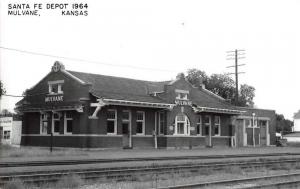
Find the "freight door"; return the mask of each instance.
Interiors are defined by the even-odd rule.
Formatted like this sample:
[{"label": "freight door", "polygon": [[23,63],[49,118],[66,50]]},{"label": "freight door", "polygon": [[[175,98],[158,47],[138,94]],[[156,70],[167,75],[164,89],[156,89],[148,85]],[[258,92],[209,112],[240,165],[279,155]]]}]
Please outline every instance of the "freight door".
[{"label": "freight door", "polygon": [[266,125],[261,125],[260,128],[260,141],[262,146],[266,146],[267,142],[266,144]]},{"label": "freight door", "polygon": [[130,148],[130,142],[129,144],[130,139],[129,130],[129,123],[127,122],[123,122],[122,125],[123,142],[123,148]]},{"label": "freight door", "polygon": [[248,145],[253,146],[254,142],[253,144],[254,140],[253,142],[253,128],[246,128],[247,138],[247,145],[250,146]]},{"label": "freight door", "polygon": [[211,135],[211,117],[207,115],[204,118],[204,125],[205,137],[206,135],[205,140],[205,142],[207,147],[211,147],[212,146]]},{"label": "freight door", "polygon": [[244,124],[243,126],[244,122],[244,121],[240,119],[238,119],[237,121],[236,119],[236,124],[237,132],[236,130],[237,138],[237,142],[236,140],[237,146],[244,146]]}]

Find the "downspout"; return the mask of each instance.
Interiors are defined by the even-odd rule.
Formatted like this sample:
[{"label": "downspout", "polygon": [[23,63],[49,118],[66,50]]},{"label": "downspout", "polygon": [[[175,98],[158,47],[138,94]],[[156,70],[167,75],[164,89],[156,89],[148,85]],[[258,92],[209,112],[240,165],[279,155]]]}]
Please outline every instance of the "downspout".
[{"label": "downspout", "polygon": [[155,149],[157,149],[158,148],[157,143],[157,112],[155,112],[155,125],[154,134],[153,132],[154,137]]}]

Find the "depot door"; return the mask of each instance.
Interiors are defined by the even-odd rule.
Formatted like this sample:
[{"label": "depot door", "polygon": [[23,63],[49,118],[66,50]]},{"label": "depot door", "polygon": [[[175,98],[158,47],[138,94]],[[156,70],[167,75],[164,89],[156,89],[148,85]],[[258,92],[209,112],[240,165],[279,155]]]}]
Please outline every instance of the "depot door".
[{"label": "depot door", "polygon": [[129,136],[130,138],[129,133],[129,123],[124,122],[123,124],[122,122],[122,126],[123,142],[123,148],[128,148],[130,147],[129,142]]},{"label": "depot door", "polygon": [[212,146],[211,133],[211,116],[206,115],[204,118],[204,127],[205,137],[206,135],[205,140],[206,146],[210,147]]},{"label": "depot door", "polygon": [[268,136],[267,131],[267,125],[268,125],[266,120],[259,120],[258,124],[259,122],[260,132],[260,141],[261,145],[266,146],[267,144],[267,134]]},{"label": "depot door", "polygon": [[123,148],[129,148],[133,147],[131,145],[131,112],[129,111],[123,111],[122,114],[122,133],[123,137],[122,138]]}]

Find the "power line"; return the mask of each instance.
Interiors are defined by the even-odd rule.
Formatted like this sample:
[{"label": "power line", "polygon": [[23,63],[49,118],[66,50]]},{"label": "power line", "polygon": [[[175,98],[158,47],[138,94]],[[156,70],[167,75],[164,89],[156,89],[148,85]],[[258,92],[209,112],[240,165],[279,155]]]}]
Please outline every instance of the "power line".
[{"label": "power line", "polygon": [[0,46],[1,49],[18,52],[21,53],[30,54],[40,56],[50,57],[55,58],[59,58],[68,60],[72,60],[74,61],[90,63],[95,64],[100,64],[108,66],[121,67],[136,69],[143,70],[150,70],[166,72],[182,72],[179,70],[170,70],[153,68],[128,65],[115,64],[102,62],[90,60],[77,58],[62,56],[54,55],[50,54],[42,53],[31,51],[23,50],[19,49],[11,48]]},{"label": "power line", "polygon": [[2,96],[15,97],[25,97],[36,96],[48,94],[49,93],[35,93],[37,94],[33,94],[19,95],[6,94],[2,94]]},{"label": "power line", "polygon": [[[245,55],[245,50],[241,49],[240,50],[236,49],[233,51],[228,51],[225,53],[230,53],[232,54],[227,54],[227,57],[230,57],[226,59],[229,60],[235,60],[235,65],[225,67],[228,68],[234,67],[235,68],[235,72],[233,73],[228,73],[228,75],[233,74],[235,74],[236,91],[235,97],[235,101],[236,105],[238,104],[239,92],[238,85],[239,87],[238,82],[238,75],[241,74],[246,73],[244,72],[239,72],[238,69],[239,66],[243,66],[247,64],[238,64],[238,60],[246,57],[240,57],[244,55]],[[239,52],[243,52],[244,53],[239,53]]]},{"label": "power line", "polygon": [[26,97],[22,95],[14,95],[6,94],[2,94],[2,96],[15,97]]}]

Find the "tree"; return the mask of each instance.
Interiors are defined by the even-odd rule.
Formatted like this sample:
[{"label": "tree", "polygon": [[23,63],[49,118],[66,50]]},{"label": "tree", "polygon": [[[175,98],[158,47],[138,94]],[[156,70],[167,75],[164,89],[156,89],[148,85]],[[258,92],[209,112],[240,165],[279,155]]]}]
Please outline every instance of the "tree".
[{"label": "tree", "polygon": [[280,114],[276,114],[276,132],[281,133],[279,132],[286,133],[292,132],[293,122],[287,119],[285,119],[284,115]]},{"label": "tree", "polygon": [[208,79],[208,83],[205,85],[207,89],[216,94],[224,98],[225,99],[234,99],[234,94],[235,89],[234,88],[235,82],[228,76],[224,74],[212,74]]},{"label": "tree", "polygon": [[239,101],[238,103],[241,103],[237,105],[241,106],[246,105],[246,106],[253,107],[254,105],[253,99],[255,95],[255,88],[246,84],[242,84],[240,88],[240,92]]},{"label": "tree", "polygon": [[11,112],[7,109],[3,109],[0,114],[2,116],[11,116],[14,114]]},{"label": "tree", "polygon": [[0,81],[0,99],[1,97],[1,96],[5,94],[6,92],[6,91],[1,80]]},{"label": "tree", "polygon": [[235,81],[230,77],[226,74],[213,74],[209,76],[203,71],[196,69],[188,69],[186,78],[190,83],[194,85],[198,85],[202,82],[205,85],[206,89],[226,99],[230,100],[232,104],[240,106],[251,106],[251,108],[254,104],[253,99],[255,95],[255,88],[249,85],[245,84],[244,84],[240,86],[239,96],[239,100],[236,104],[235,101]]},{"label": "tree", "polygon": [[209,78],[205,72],[200,70],[194,69],[188,69],[186,79],[191,83],[194,85],[198,85],[197,86],[201,83],[203,83],[205,85],[209,84],[208,83],[208,78]]}]

